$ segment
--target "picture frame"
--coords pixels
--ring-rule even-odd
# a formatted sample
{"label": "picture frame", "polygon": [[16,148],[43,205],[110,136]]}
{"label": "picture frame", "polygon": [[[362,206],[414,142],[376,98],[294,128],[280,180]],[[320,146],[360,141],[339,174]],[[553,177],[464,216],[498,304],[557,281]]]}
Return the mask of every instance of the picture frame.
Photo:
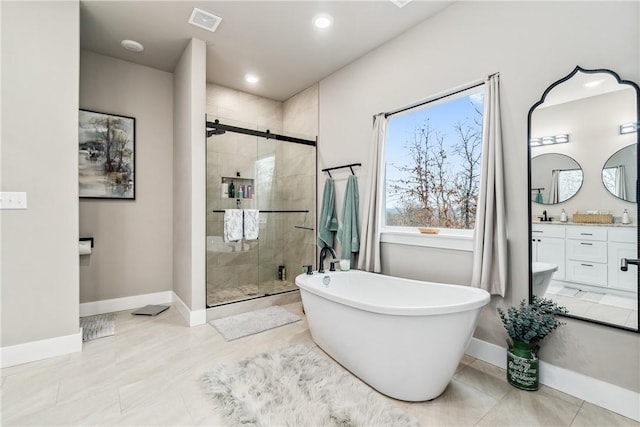
{"label": "picture frame", "polygon": [[79,109],[79,148],[78,152],[79,178],[79,198],[90,199],[135,200],[135,118],[126,116]]}

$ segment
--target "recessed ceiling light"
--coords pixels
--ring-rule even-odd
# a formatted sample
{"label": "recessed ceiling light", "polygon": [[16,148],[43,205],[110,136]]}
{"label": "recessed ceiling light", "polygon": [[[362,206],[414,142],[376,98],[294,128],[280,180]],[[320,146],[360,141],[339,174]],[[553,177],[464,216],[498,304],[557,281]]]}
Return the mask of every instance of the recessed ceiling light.
{"label": "recessed ceiling light", "polygon": [[330,27],[333,23],[333,18],[330,14],[322,13],[314,16],[312,21],[314,26],[318,28],[323,29]]}
{"label": "recessed ceiling light", "polygon": [[249,83],[255,84],[256,83],[260,81],[259,77],[253,74],[248,74],[246,75],[245,76],[245,81]]}
{"label": "recessed ceiling light", "polygon": [[140,52],[144,50],[144,48],[142,44],[136,41],[126,39],[128,40],[123,40],[121,41],[121,45],[126,49],[135,52]]}
{"label": "recessed ceiling light", "polygon": [[215,31],[222,20],[220,17],[213,14],[209,12],[198,8],[194,8],[188,22],[193,25],[207,30],[213,32]]}

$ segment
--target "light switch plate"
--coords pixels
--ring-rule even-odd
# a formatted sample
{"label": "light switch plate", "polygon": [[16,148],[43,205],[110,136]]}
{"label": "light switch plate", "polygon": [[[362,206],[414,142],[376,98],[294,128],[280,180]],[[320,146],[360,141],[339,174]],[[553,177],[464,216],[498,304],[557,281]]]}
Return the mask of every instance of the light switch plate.
{"label": "light switch plate", "polygon": [[27,192],[0,192],[0,209],[4,210],[13,209],[27,209]]}

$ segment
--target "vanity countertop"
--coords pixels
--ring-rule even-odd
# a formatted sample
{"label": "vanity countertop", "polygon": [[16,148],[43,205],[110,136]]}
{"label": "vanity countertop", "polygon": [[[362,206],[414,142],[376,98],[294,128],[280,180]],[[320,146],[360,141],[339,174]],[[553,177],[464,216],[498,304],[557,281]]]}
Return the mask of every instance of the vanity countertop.
{"label": "vanity countertop", "polygon": [[604,227],[615,227],[630,228],[634,228],[637,226],[634,224],[627,224],[617,223],[609,224],[587,223],[576,223],[568,221],[569,222],[560,222],[559,220],[547,221],[541,221],[537,220],[532,222],[532,224],[547,225],[562,225],[571,226]]}

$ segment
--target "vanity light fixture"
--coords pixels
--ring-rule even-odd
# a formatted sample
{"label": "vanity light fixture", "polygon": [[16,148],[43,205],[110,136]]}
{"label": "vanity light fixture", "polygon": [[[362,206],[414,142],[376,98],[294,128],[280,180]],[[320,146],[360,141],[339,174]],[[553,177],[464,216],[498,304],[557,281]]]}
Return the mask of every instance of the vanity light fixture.
{"label": "vanity light fixture", "polygon": [[321,13],[314,16],[312,20],[314,26],[320,29],[324,29],[329,27],[332,26],[333,22],[333,17],[330,15],[325,13]]}
{"label": "vanity light fixture", "polygon": [[640,123],[628,123],[624,124],[620,124],[620,135],[625,134],[637,132],[640,127]]}
{"label": "vanity light fixture", "polygon": [[597,86],[601,84],[604,81],[602,80],[594,80],[586,83],[584,83],[584,86],[588,88],[592,88]]}
{"label": "vanity light fixture", "polygon": [[137,41],[125,39],[121,41],[121,45],[126,49],[133,52],[142,52],[144,49],[143,45]]}
{"label": "vanity light fixture", "polygon": [[400,8],[404,7],[407,4],[412,0],[389,0],[393,3]]}
{"label": "vanity light fixture", "polygon": [[246,74],[245,77],[245,81],[252,84],[258,83],[260,79],[257,75],[253,74]]}
{"label": "vanity light fixture", "polygon": [[542,137],[538,138],[534,138],[530,139],[530,146],[534,147],[535,146],[550,145],[554,144],[567,143],[569,142],[569,134],[558,134],[560,135]]}

